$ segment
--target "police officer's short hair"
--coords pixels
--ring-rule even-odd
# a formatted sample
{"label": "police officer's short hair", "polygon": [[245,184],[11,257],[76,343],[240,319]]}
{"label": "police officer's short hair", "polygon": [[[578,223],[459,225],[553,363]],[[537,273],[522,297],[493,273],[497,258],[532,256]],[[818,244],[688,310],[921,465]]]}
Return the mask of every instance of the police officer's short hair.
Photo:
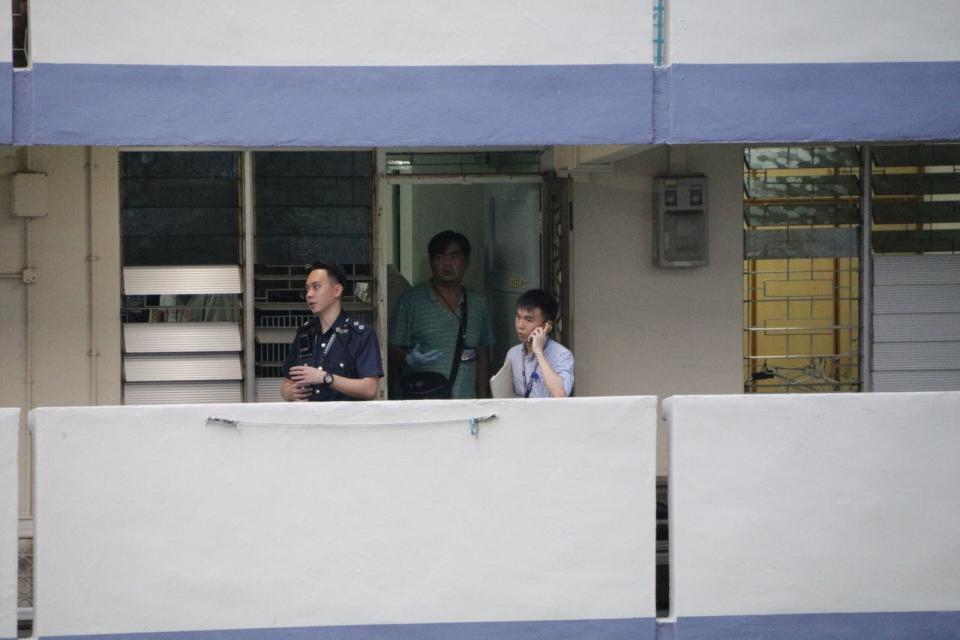
{"label": "police officer's short hair", "polygon": [[307,275],[316,270],[326,270],[328,278],[333,280],[335,284],[340,284],[346,287],[347,281],[347,275],[345,270],[337,263],[333,261],[316,261],[307,269]]}
{"label": "police officer's short hair", "polygon": [[554,322],[558,312],[558,303],[555,297],[548,292],[542,289],[529,289],[518,297],[516,307],[519,309],[529,310],[540,309],[545,321]]}
{"label": "police officer's short hair", "polygon": [[469,240],[461,233],[451,230],[444,230],[432,237],[428,245],[428,254],[430,258],[440,255],[445,251],[450,244],[456,243],[465,257],[469,258],[471,253],[471,245]]}

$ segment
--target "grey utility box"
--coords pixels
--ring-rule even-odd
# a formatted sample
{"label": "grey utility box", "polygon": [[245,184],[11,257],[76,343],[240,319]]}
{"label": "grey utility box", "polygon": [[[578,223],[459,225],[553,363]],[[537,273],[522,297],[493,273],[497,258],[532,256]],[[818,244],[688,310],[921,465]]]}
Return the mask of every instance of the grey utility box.
{"label": "grey utility box", "polygon": [[12,203],[11,212],[13,216],[18,217],[32,218],[46,216],[48,212],[48,176],[43,173],[14,173],[12,177],[11,199]]}
{"label": "grey utility box", "polygon": [[708,264],[707,245],[707,178],[703,176],[662,176],[654,178],[654,219],[653,252],[654,265],[662,267],[684,267],[703,266]]}

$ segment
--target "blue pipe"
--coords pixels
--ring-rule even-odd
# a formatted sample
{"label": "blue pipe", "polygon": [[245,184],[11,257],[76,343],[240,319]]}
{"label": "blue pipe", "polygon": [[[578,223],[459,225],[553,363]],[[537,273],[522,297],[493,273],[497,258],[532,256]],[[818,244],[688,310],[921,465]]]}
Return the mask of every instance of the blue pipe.
{"label": "blue pipe", "polygon": [[663,19],[664,13],[664,0],[655,0],[653,11],[653,15],[655,32],[654,42],[655,48],[655,66],[663,66],[664,50],[664,23]]}

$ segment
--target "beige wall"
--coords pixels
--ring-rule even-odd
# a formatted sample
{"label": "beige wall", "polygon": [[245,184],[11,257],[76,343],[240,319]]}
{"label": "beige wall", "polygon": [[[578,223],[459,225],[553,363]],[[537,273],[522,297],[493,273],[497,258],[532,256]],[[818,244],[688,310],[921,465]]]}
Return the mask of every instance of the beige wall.
{"label": "beige wall", "polygon": [[[655,394],[662,398],[677,394],[741,393],[742,383],[742,147],[736,145],[704,145],[672,149],[660,146],[614,164],[615,172],[577,175],[573,190],[575,218],[573,268],[576,374],[577,395]],[[652,265],[652,176],[670,172],[670,152],[674,157],[674,173],[704,173],[708,178],[708,267],[665,269]],[[666,433],[661,424],[659,439],[659,473],[666,473]]]}
{"label": "beige wall", "polygon": [[[117,150],[76,147],[38,147],[16,151],[7,148],[0,153],[0,191],[10,192],[10,173],[29,171],[48,175],[48,215],[28,220],[10,217],[10,198],[0,196],[0,273],[16,273],[29,266],[37,271],[36,283],[24,285],[18,279],[4,278],[0,284],[0,364],[4,372],[0,388],[0,405],[29,409],[37,406],[120,404],[120,269]],[[30,439],[24,425],[21,444],[21,515],[29,515]]]}

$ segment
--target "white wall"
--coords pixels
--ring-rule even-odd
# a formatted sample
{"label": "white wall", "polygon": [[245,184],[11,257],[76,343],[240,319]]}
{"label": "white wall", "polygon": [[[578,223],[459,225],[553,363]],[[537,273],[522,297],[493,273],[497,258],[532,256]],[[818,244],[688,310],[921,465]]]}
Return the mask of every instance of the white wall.
{"label": "white wall", "polygon": [[[120,3],[110,0],[32,0],[31,5],[31,42],[37,62],[113,64],[168,64],[312,66],[417,65],[652,64],[652,5],[628,0],[606,0],[598,5],[570,0],[532,0],[522,3],[494,0],[480,4],[427,0],[412,5],[376,0],[339,5],[299,0],[210,0],[200,3],[189,0],[130,0]],[[806,0],[744,0],[722,3],[707,0],[676,0],[667,4],[669,62],[676,63],[929,61],[960,59],[960,48],[953,25],[960,21],[960,7],[952,0],[926,0],[920,4],[884,0]]]}
{"label": "white wall", "polygon": [[[0,364],[4,373],[0,387],[0,404],[23,407],[120,403],[120,265],[117,157],[114,149],[96,149],[91,152],[92,171],[89,179],[85,167],[88,161],[86,148],[40,147],[15,153],[8,149],[0,161],[0,172],[32,171],[48,174],[49,215],[27,221],[9,216],[9,198],[0,197],[0,273],[15,274],[28,266],[37,272],[36,283],[25,285],[16,278],[0,278]],[[29,515],[29,435],[24,428],[21,467],[21,514]],[[0,191],[9,191],[9,178],[0,178]]]}
{"label": "white wall", "polygon": [[925,0],[921,2],[907,3],[890,0],[804,0],[740,0],[736,2],[716,2],[712,0],[677,0],[669,3],[668,50],[670,63],[730,64],[741,63],[883,62],[888,61],[916,62],[960,60],[960,43],[955,25],[960,21],[960,5],[954,0]]}
{"label": "white wall", "polygon": [[18,563],[18,474],[17,470],[20,421],[20,409],[0,408],[0,638],[17,638]]}
{"label": "white wall", "polygon": [[0,13],[0,63],[5,63],[10,64],[13,58],[12,54],[13,44],[12,13],[8,9]]}
{"label": "white wall", "polygon": [[664,402],[671,435],[670,495],[672,608],[680,626],[684,617],[801,613],[910,612],[960,612],[960,440],[960,392],[918,394],[853,394],[674,397]]}
{"label": "white wall", "polygon": [[[615,174],[590,174],[574,183],[574,244],[573,267],[575,340],[574,349],[577,367],[576,394],[583,395],[655,394],[663,397],[683,393],[742,393],[742,148],[738,145],[707,145],[674,148],[674,173],[704,173],[708,178],[708,267],[665,269],[652,265],[652,176],[671,171],[667,147],[658,147],[616,164]],[[660,473],[666,473],[666,440],[662,431],[660,441]]]}
{"label": "white wall", "polygon": [[649,7],[630,0],[603,0],[602,8],[575,0],[530,0],[520,4],[506,0],[489,0],[479,3],[421,0],[415,4],[370,0],[342,4],[301,0],[162,0],[85,0],[31,0],[32,45],[38,62],[113,64],[330,66],[600,64],[651,63],[652,31]]}
{"label": "white wall", "polygon": [[[655,397],[603,399],[448,401],[139,407],[43,408],[30,414],[36,442],[36,635],[45,636],[163,631],[442,622],[541,621],[648,618],[652,637],[654,606],[654,477]],[[496,413],[472,438],[465,418]],[[204,424],[210,415],[241,419],[239,428]]]}

